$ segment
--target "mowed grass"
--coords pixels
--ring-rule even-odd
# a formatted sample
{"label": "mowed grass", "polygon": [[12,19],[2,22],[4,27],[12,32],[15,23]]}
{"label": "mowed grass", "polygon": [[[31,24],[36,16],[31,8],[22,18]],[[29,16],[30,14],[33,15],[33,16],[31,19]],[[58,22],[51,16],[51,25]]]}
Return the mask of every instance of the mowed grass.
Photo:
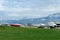
{"label": "mowed grass", "polygon": [[60,40],[60,29],[45,29],[33,28],[27,28],[15,27],[0,27],[0,40]]}

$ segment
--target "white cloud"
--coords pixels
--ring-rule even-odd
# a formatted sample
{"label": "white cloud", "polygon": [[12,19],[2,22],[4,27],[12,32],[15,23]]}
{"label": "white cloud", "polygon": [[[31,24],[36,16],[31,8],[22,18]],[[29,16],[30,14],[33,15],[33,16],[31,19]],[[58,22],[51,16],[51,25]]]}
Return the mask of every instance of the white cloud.
{"label": "white cloud", "polygon": [[4,1],[2,0],[0,0],[0,11],[4,10],[4,5],[3,7]]}
{"label": "white cloud", "polygon": [[30,8],[9,8],[5,7],[3,11],[14,12],[21,12],[30,11],[32,9]]}
{"label": "white cloud", "polygon": [[4,9],[4,5],[3,7],[0,3],[0,11],[3,11]]}
{"label": "white cloud", "polygon": [[53,12],[51,13],[56,12],[60,12],[60,6],[56,6],[50,5],[52,6],[48,6],[48,7],[43,9],[44,12]]}
{"label": "white cloud", "polygon": [[[18,7],[10,7],[3,5],[8,2],[9,4],[9,1],[1,0],[0,1],[0,11],[4,11],[11,12],[21,12],[30,11],[32,9],[30,8],[25,7],[23,8],[24,7],[19,7],[19,6],[17,1],[13,1],[14,4],[18,4],[15,6],[18,6]],[[21,3],[22,3],[22,2],[21,1]]]}
{"label": "white cloud", "polygon": [[15,17],[20,16],[18,14],[14,13],[9,13],[11,14],[6,14],[11,17]]}
{"label": "white cloud", "polygon": [[[42,3],[42,5],[40,5],[40,1],[39,2],[38,1],[36,2],[36,0],[35,1],[29,1],[28,3],[27,0],[24,0],[24,2],[18,2],[18,1],[10,1],[10,2],[9,1],[5,1],[5,0],[0,0],[0,11],[5,11],[9,13],[5,13],[5,14],[8,14],[8,16],[10,16],[10,17],[24,17],[27,16],[31,18],[38,18],[38,17],[42,17],[54,13],[54,12],[60,12],[60,6],[59,5],[60,5],[60,3],[58,1],[55,3],[55,0],[54,1],[51,0],[50,2],[48,2],[49,4],[48,6],[46,1],[43,2],[42,0],[41,3]],[[53,4],[50,3],[51,1]],[[4,4],[7,4],[7,5],[4,5]],[[9,12],[11,12],[10,15]],[[16,6],[15,8],[14,6]],[[9,5],[7,6],[7,5]],[[58,5],[56,6],[56,5]],[[8,6],[10,6],[8,7]],[[26,1],[26,2],[25,2]],[[38,3],[37,2],[38,2]],[[46,3],[45,2],[46,2]],[[57,2],[58,2],[58,3]],[[11,4],[10,4],[11,3]],[[45,4],[44,4],[45,3]],[[14,5],[14,6],[13,6]],[[44,6],[43,5],[44,5]],[[13,7],[12,6],[13,6]]]}

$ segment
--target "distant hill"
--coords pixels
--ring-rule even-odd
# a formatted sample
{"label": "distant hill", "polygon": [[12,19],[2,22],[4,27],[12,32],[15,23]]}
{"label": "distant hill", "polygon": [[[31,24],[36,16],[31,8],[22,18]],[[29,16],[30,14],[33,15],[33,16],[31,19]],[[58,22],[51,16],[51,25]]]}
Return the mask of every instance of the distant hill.
{"label": "distant hill", "polygon": [[34,23],[46,23],[46,24],[51,21],[53,21],[60,22],[60,13],[54,13],[56,14],[52,14],[45,17],[39,18],[33,18],[27,19],[15,20],[6,20],[5,22],[13,24],[11,23],[20,23],[21,24],[30,23],[34,24],[32,23],[36,24]]}

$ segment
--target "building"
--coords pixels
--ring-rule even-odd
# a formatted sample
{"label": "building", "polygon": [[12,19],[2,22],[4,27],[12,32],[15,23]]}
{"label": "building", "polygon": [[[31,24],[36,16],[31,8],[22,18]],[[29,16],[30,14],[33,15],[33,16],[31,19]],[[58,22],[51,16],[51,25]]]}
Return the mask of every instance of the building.
{"label": "building", "polygon": [[56,24],[56,27],[60,27],[60,24]]}
{"label": "building", "polygon": [[59,22],[53,23],[55,22],[50,22],[47,24],[51,27],[49,28],[53,28],[60,27],[60,23]]}
{"label": "building", "polygon": [[22,25],[20,24],[12,24],[9,26],[19,27]]}

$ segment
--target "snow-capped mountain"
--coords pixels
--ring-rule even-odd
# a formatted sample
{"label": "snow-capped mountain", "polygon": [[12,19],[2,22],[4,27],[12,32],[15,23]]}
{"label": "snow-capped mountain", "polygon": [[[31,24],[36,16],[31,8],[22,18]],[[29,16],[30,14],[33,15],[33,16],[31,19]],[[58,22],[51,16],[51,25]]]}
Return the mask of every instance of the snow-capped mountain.
{"label": "snow-capped mountain", "polygon": [[[46,17],[39,18],[31,19],[26,19],[26,22],[31,23],[47,23],[52,21],[59,22],[60,22],[60,13],[56,13],[54,14],[49,15]],[[24,21],[25,21],[25,20],[24,19]]]}
{"label": "snow-capped mountain", "polygon": [[40,23],[45,23],[46,24],[51,21],[60,22],[60,13],[54,13],[56,14],[52,14],[45,17],[39,18],[35,18],[27,19],[15,20],[8,20],[5,22],[10,23],[19,23],[23,24],[28,23],[33,23],[31,24],[35,23],[33,24]]}

